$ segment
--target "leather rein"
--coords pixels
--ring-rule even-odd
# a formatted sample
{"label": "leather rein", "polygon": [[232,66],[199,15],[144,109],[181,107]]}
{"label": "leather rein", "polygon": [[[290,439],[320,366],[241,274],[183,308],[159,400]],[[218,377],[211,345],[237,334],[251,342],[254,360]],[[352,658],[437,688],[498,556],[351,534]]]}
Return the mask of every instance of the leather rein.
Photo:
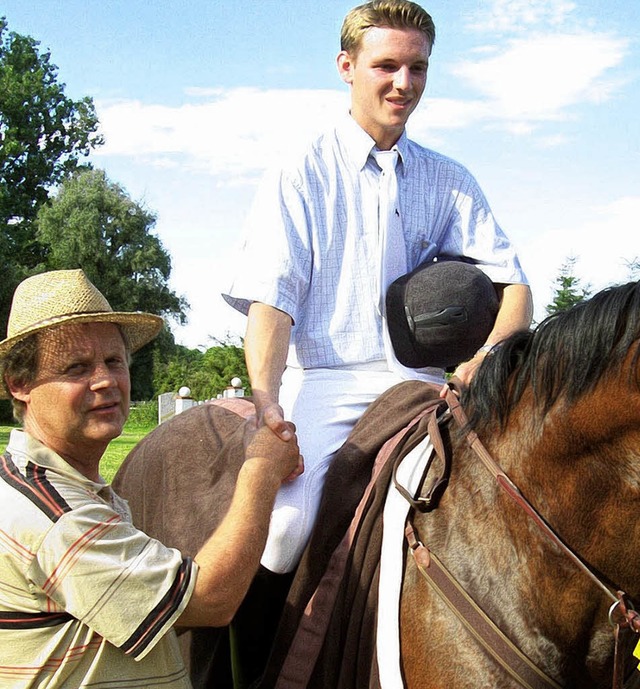
{"label": "leather rein", "polygon": [[[449,388],[445,398],[448,411],[437,417],[437,407],[428,422],[428,432],[436,453],[445,462],[445,473],[435,481],[428,496],[414,498],[394,479],[396,487],[415,510],[428,511],[437,506],[437,501],[446,487],[450,462],[439,432],[439,425],[452,417],[464,434],[466,442],[507,495],[518,505],[556,547],[612,601],[609,611],[609,621],[613,628],[615,649],[614,654],[613,689],[622,689],[624,680],[624,660],[620,645],[620,631],[626,628],[640,635],[640,614],[635,611],[624,592],[611,589],[554,531],[525,497],[493,458],[470,425],[456,394]],[[406,524],[405,535],[418,569],[482,646],[521,686],[527,689],[563,689],[560,685],[534,665],[503,633],[463,589],[433,553],[421,542],[409,517]]]}

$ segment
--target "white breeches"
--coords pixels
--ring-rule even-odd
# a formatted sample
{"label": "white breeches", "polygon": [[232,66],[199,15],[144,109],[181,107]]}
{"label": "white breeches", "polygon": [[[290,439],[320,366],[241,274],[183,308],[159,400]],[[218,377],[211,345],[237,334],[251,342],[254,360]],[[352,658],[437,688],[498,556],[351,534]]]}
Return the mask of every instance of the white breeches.
{"label": "white breeches", "polygon": [[295,422],[298,440],[305,463],[305,472],[293,482],[283,485],[277,495],[271,519],[269,534],[261,562],[269,570],[279,573],[290,572],[296,567],[312,531],[320,502],[326,472],[335,453],[342,446],[356,422],[370,403],[392,386],[403,380],[399,375],[386,369],[386,361],[356,369],[302,369],[287,368],[283,377],[279,400],[286,418]]}

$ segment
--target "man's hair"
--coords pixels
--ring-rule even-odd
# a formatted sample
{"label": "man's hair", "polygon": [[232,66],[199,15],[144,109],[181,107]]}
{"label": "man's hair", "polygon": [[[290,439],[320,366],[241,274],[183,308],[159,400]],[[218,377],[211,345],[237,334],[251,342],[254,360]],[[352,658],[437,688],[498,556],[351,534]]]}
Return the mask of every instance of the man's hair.
{"label": "man's hair", "polygon": [[364,33],[371,27],[405,29],[416,29],[422,32],[428,40],[431,47],[435,41],[435,28],[432,18],[421,6],[408,0],[372,0],[353,9],[345,16],[341,31],[341,50],[348,52],[352,57],[356,56],[360,49]]}
{"label": "man's hair", "polygon": [[11,400],[14,418],[19,423],[23,422],[26,409],[25,403],[12,396],[7,383],[8,378],[21,386],[35,381],[38,370],[38,333],[34,333],[16,344],[8,353],[2,362],[1,368],[2,380],[6,394]]}

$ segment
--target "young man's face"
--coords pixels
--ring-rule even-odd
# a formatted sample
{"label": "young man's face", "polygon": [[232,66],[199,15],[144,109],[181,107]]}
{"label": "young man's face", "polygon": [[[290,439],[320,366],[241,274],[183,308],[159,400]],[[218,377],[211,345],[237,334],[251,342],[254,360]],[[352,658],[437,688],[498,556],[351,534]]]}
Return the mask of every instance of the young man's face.
{"label": "young man's face", "polygon": [[356,121],[376,142],[381,149],[390,149],[401,135],[409,117],[419,103],[426,84],[428,63],[431,47],[426,36],[420,30],[371,27],[364,33],[359,51],[354,55],[342,50],[337,59],[339,72],[342,78],[351,88],[351,114]]}
{"label": "young man's face", "polygon": [[58,453],[71,464],[83,472],[85,461],[91,471],[97,469],[97,462],[111,440],[120,435],[128,414],[130,391],[130,384],[127,353],[119,327],[111,323],[66,324],[41,333],[38,339],[38,368],[35,380],[16,390],[12,389],[12,394],[25,402],[24,428],[38,440]]}

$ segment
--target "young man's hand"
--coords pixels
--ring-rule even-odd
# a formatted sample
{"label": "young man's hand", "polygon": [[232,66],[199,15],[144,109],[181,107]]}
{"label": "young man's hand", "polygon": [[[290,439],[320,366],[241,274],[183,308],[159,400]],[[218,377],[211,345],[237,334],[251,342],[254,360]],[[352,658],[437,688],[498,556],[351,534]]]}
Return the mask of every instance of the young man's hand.
{"label": "young man's hand", "polygon": [[244,434],[245,460],[262,460],[268,463],[270,468],[281,481],[292,481],[304,471],[304,464],[295,434],[295,427],[293,423],[282,420],[278,427],[287,431],[288,439],[284,440],[266,424],[258,425],[258,419],[254,416],[247,419]]}

